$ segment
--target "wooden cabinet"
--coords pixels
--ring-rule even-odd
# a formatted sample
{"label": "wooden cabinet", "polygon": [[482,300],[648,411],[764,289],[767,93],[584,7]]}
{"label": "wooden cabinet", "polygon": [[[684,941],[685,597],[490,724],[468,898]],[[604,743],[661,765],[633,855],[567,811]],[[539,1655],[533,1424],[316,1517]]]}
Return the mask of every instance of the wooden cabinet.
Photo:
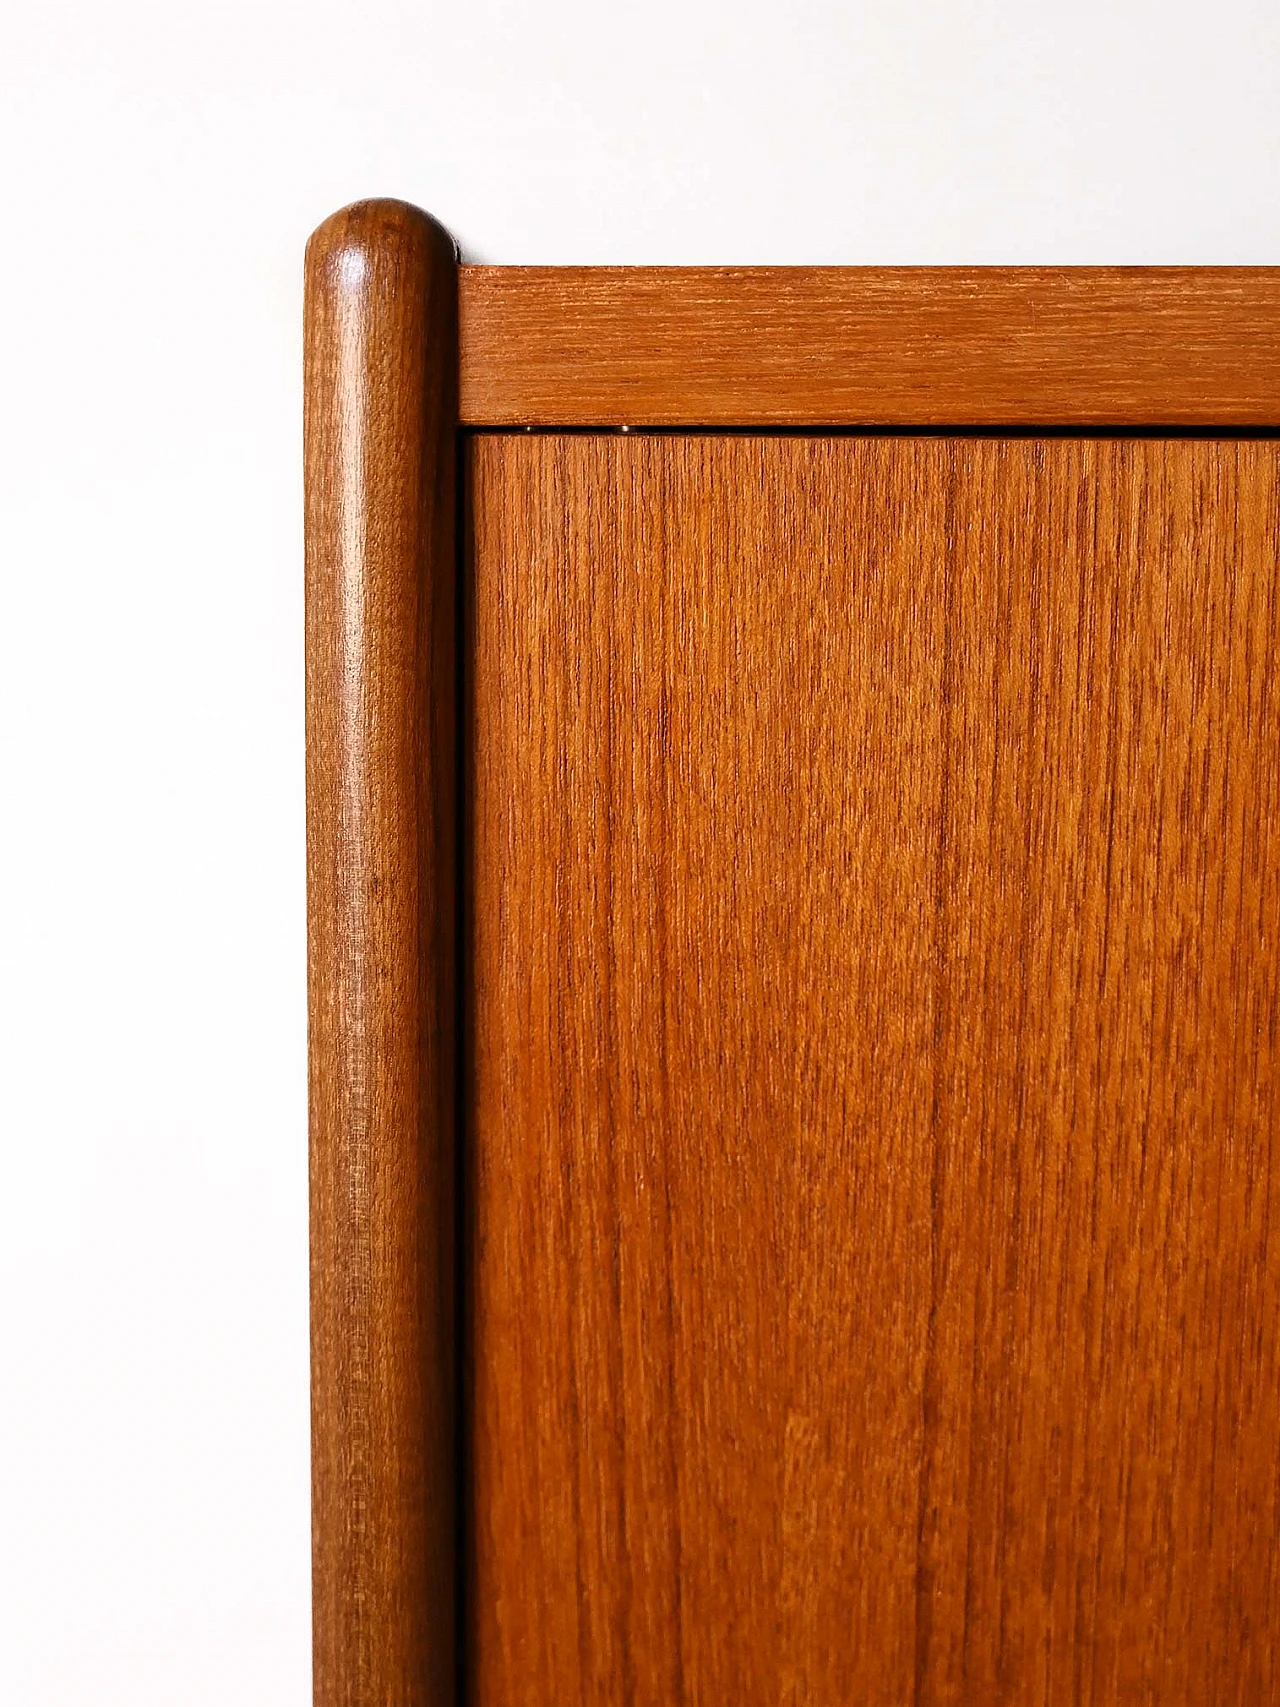
{"label": "wooden cabinet", "polygon": [[461,272],[436,227],[398,204],[365,204],[322,228],[311,254],[309,491],[317,1701],[336,1703],[647,1703],[1262,1703],[1280,1695],[1280,1242],[1270,1204],[1280,1139],[1280,442],[1280,276],[1262,272]]}

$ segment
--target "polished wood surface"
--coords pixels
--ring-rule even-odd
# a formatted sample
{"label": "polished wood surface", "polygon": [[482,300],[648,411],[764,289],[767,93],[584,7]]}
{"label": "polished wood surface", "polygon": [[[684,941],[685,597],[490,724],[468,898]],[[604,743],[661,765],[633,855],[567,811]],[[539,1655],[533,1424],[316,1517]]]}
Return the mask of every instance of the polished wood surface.
{"label": "polished wood surface", "polygon": [[1260,1704],[1280,1697],[1280,1233],[1271,1217],[1280,1103],[1280,451],[1271,441],[632,436],[477,435],[468,445],[472,525],[469,914],[470,1684],[477,1707],[523,1703]]}
{"label": "polished wood surface", "polygon": [[308,246],[306,328],[307,681],[315,1703],[326,1707],[454,1707],[458,1557],[456,1324],[457,830],[456,264],[451,240],[425,216],[398,203],[359,204],[325,223]]}
{"label": "polished wood surface", "polygon": [[479,427],[619,425],[697,426],[980,425],[1107,425],[1280,426],[1280,268],[739,268],[471,267],[461,271],[461,409],[464,422]]}

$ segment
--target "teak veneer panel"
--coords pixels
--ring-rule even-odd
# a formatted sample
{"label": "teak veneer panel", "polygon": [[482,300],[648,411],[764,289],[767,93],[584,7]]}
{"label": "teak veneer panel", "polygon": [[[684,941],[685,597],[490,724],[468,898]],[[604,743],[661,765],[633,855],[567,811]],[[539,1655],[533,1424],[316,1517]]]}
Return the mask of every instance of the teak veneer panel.
{"label": "teak veneer panel", "polygon": [[469,913],[470,1665],[476,1707],[585,1702],[1256,1705],[1277,1699],[1280,1632],[1280,1239],[1271,1204],[1280,1130],[1280,451],[1268,441],[482,435],[467,444],[472,522]]}
{"label": "teak veneer panel", "polygon": [[470,266],[460,273],[461,415],[468,425],[570,427],[598,424],[670,426],[1011,425],[1186,425],[1218,428],[1280,425],[1280,268],[655,268]]}

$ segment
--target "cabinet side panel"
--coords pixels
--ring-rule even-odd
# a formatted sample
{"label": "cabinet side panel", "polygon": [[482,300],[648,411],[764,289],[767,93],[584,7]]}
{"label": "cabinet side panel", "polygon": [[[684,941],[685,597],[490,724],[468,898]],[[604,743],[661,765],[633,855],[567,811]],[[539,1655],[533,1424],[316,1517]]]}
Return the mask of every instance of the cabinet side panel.
{"label": "cabinet side panel", "polygon": [[475,660],[470,1015],[473,1645],[477,1707],[616,1702],[1256,1703],[1277,1698],[1280,1245],[1270,1206],[1280,1133],[1280,455],[1272,442],[486,435],[470,442]]}

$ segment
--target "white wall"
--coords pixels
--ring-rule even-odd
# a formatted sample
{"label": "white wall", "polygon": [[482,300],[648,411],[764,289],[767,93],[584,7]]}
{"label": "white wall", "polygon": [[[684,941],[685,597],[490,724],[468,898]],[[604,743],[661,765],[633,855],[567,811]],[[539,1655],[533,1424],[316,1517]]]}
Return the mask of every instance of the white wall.
{"label": "white wall", "polygon": [[455,229],[470,259],[560,261],[1280,262],[1280,9],[1270,0],[774,0],[358,3],[8,0],[0,33],[0,326],[0,640],[0,1702],[301,1707],[309,1690],[300,501],[300,259],[306,233],[332,208],[365,193],[416,199]]}

